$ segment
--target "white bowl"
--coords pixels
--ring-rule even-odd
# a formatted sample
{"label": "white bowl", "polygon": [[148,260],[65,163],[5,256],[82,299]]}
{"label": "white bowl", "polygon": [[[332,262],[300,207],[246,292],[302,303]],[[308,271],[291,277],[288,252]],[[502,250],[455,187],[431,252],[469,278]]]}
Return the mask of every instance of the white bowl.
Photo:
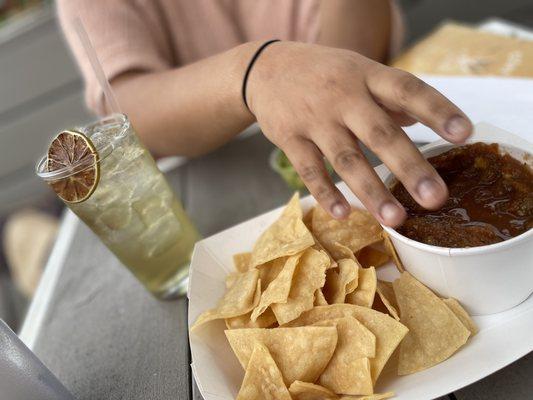
{"label": "white bowl", "polygon": [[[491,245],[469,248],[445,248],[417,242],[402,235],[392,228],[384,227],[391,239],[407,271],[443,297],[454,297],[464,305],[470,314],[477,315],[493,314],[507,310],[521,303],[533,293],[533,229],[511,239]],[[499,143],[501,150],[532,166],[533,160],[533,145],[521,138],[488,124],[477,124],[473,135],[467,142]],[[455,146],[440,139],[420,149],[426,158],[440,154]],[[386,184],[390,184],[393,179],[391,172],[383,168],[380,174]]]}

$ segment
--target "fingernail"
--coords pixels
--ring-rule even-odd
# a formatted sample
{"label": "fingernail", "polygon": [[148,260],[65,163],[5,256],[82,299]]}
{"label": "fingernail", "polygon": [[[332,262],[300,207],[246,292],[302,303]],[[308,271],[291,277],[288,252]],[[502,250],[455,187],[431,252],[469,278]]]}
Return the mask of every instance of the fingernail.
{"label": "fingernail", "polygon": [[441,186],[433,179],[429,178],[425,178],[419,182],[417,188],[417,192],[420,198],[424,201],[431,201],[437,198],[440,198],[439,191],[441,191]]}
{"label": "fingernail", "polygon": [[401,216],[402,211],[397,205],[392,202],[386,202],[381,206],[380,211],[380,215],[382,219],[385,224],[395,224]]}
{"label": "fingernail", "polygon": [[469,135],[471,129],[471,125],[469,121],[465,118],[461,116],[457,115],[448,120],[445,126],[445,129],[448,134],[454,137],[463,138]]}
{"label": "fingernail", "polygon": [[331,208],[332,215],[336,218],[343,218],[347,216],[349,211],[349,208],[344,204],[340,202],[335,202]]}

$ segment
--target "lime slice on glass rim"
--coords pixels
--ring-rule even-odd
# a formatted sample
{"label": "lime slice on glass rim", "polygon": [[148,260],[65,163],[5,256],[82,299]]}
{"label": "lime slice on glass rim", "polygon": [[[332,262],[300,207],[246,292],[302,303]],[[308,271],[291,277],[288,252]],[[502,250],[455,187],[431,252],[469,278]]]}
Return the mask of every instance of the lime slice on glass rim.
{"label": "lime slice on glass rim", "polygon": [[71,175],[49,182],[50,186],[62,200],[68,203],[79,203],[88,199],[95,190],[98,184],[100,176],[100,169],[98,153],[95,146],[89,138],[78,132],[72,131],[63,131],[56,136],[52,141],[49,147],[47,155],[47,168],[49,172],[60,170],[73,170]]}

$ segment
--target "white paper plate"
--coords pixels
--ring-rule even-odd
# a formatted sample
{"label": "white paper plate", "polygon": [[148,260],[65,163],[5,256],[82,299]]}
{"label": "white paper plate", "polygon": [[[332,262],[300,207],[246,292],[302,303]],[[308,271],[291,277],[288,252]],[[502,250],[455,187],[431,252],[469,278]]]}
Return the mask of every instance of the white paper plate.
{"label": "white paper plate", "polygon": [[[460,351],[444,362],[427,370],[399,378],[391,368],[384,370],[376,388],[376,392],[395,391],[397,400],[427,400],[442,396],[468,385],[504,367],[533,350],[533,295],[525,302],[506,312],[473,318],[480,330]],[[202,312],[213,307],[225,292],[225,277],[233,268],[232,254],[250,250],[258,236],[280,215],[281,207],[203,240],[196,245],[191,266],[189,286],[189,327]],[[238,392],[244,373],[225,338],[224,332],[225,326],[221,320],[201,328],[190,337],[192,360],[191,368],[199,389],[205,400],[233,400]],[[378,268],[378,277],[387,280],[394,280],[398,275],[396,269],[391,264]],[[339,188],[351,203],[357,206],[359,202],[344,184],[338,184]],[[307,197],[302,200],[303,209],[309,209],[314,203],[314,199]]]}

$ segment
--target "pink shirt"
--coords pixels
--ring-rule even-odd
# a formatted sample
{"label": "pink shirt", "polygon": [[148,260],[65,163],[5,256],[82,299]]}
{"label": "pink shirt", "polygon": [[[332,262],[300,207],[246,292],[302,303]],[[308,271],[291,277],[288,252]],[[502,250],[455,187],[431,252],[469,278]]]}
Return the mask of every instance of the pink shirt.
{"label": "pink shirt", "polygon": [[103,113],[103,98],[102,93],[72,26],[76,17],[80,18],[89,35],[106,75],[109,80],[127,71],[138,71],[155,72],[187,64],[223,51],[245,42],[275,38],[306,42],[315,42],[319,33],[319,0],[58,0],[58,12],[64,32],[78,62],[86,83],[86,101],[89,107],[99,114]]}

